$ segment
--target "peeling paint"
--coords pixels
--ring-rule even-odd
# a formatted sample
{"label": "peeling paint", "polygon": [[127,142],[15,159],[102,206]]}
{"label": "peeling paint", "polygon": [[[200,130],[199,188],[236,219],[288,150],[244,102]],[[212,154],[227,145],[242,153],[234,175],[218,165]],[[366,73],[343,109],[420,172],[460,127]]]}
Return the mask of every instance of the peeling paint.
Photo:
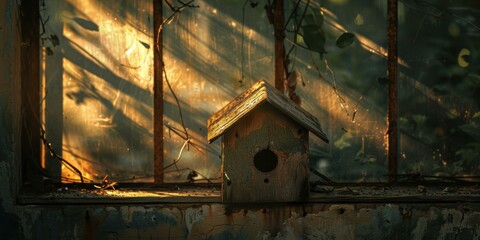
{"label": "peeling paint", "polygon": [[417,226],[415,228],[412,232],[413,236],[412,240],[420,240],[424,238],[424,234],[428,224],[428,219],[424,217],[420,218],[419,218],[417,222]]}
{"label": "peeling paint", "polygon": [[201,221],[204,217],[203,213],[203,209],[195,209],[189,208],[185,210],[185,222],[189,233],[191,232],[192,226],[195,222]]}
{"label": "peeling paint", "polygon": [[[430,206],[426,208],[426,204],[379,204],[367,206],[352,204],[316,204],[281,205],[231,206],[220,204],[188,205],[174,204],[169,205],[127,206],[30,206],[18,207],[21,213],[8,215],[22,220],[17,222],[25,238],[29,239],[34,236],[42,239],[201,239],[371,239],[476,239],[479,234],[480,205],[472,205],[470,210],[462,213],[455,204],[440,207]],[[411,209],[411,216],[406,218],[401,214],[406,209]]]}
{"label": "peeling paint", "polygon": [[465,217],[463,213],[455,209],[444,209],[440,213],[442,217],[443,223],[440,229],[439,234],[439,239],[451,239],[451,235],[455,238],[462,239],[464,238],[458,238],[458,234],[459,235],[472,231],[468,235],[472,236],[474,231],[474,226],[467,226],[462,224]]}

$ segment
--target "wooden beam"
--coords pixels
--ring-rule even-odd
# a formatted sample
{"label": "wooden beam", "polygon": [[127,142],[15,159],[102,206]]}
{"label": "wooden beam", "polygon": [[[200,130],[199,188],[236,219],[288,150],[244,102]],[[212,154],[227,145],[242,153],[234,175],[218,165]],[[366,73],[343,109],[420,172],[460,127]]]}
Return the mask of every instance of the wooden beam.
{"label": "wooden beam", "polygon": [[154,30],[154,42],[155,46],[154,61],[154,128],[154,183],[163,183],[164,174],[163,171],[164,164],[163,157],[163,68],[164,70],[163,55],[162,30],[161,29],[163,20],[162,9],[162,0],[153,0]]}
{"label": "wooden beam", "polygon": [[274,17],[274,21],[273,26],[274,24],[275,48],[275,86],[280,92],[284,93],[285,66],[284,61],[285,54],[284,41],[285,36],[284,31],[284,13],[283,0],[275,0]]}
{"label": "wooden beam", "polygon": [[394,182],[397,180],[398,164],[398,112],[398,94],[397,83],[398,73],[397,64],[398,60],[397,53],[397,37],[398,15],[397,8],[398,4],[398,0],[388,0],[387,10],[388,14],[388,57],[387,62],[389,85],[387,122],[388,146],[388,177],[389,182]]}
{"label": "wooden beam", "polygon": [[21,7],[21,43],[18,43],[21,47],[21,124],[22,122],[21,133],[22,163],[22,175],[23,183],[28,185],[38,190],[42,188],[41,177],[39,167],[41,163],[40,118],[40,75],[39,71],[40,67],[39,20],[39,4],[37,0],[23,0]]}

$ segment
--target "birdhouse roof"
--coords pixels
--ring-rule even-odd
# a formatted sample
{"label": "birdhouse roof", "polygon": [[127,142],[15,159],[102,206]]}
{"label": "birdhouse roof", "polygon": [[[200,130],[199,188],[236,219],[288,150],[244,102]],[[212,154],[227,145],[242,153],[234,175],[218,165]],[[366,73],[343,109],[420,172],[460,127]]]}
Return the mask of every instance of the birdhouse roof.
{"label": "birdhouse roof", "polygon": [[208,142],[212,143],[235,123],[256,107],[265,102],[269,103],[277,109],[326,142],[329,141],[327,136],[322,130],[318,119],[303,109],[281,93],[271,85],[264,80],[260,80],[216,113],[212,115],[208,121]]}

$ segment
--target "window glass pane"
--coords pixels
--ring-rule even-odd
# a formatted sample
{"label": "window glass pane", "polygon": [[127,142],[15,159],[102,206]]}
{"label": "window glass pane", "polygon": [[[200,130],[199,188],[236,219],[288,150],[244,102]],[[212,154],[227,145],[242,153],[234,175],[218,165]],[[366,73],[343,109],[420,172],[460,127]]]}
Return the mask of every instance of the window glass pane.
{"label": "window glass pane", "polygon": [[399,7],[399,55],[405,60],[405,64],[401,66],[399,79],[400,87],[400,120],[401,138],[400,145],[401,151],[400,172],[404,174],[416,174],[442,176],[457,176],[478,175],[480,154],[480,113],[479,109],[480,79],[479,51],[480,33],[480,14],[478,1],[438,1],[425,0],[421,1],[401,1]]}
{"label": "window glass pane", "polygon": [[[200,8],[187,8],[170,23],[164,27],[164,59],[167,77],[175,94],[178,98],[182,109],[184,123],[188,133],[192,139],[192,145],[184,151],[176,166],[172,166],[165,170],[165,181],[186,181],[192,170],[208,178],[217,179],[221,174],[220,170],[221,162],[221,139],[211,145],[207,144],[207,121],[210,116],[219,110],[247,88],[254,82],[260,79],[273,80],[273,41],[272,28],[268,21],[265,10],[261,7],[251,8],[249,4],[245,9],[245,19],[242,10],[244,1],[219,1],[194,1]],[[164,87],[165,127],[165,165],[169,166],[177,159],[185,141],[185,136],[175,98],[166,83]],[[171,15],[170,9],[164,4],[164,12],[165,18]]]}
{"label": "window glass pane", "polygon": [[[311,136],[310,160],[313,167],[334,181],[384,181],[387,173],[386,158],[385,118],[386,112],[387,87],[378,80],[386,77],[386,25],[386,4],[382,1],[335,1],[321,1],[324,20],[324,29],[326,33],[326,53],[322,58],[316,53],[311,53],[303,49],[298,48],[294,68],[301,74],[304,84],[297,87],[302,100],[302,107],[317,116],[330,139],[330,143],[326,144],[317,138]],[[356,39],[349,47],[341,48],[336,45],[336,41],[346,31],[354,34]],[[321,6],[312,0],[312,7],[317,8]],[[321,77],[316,68],[320,69]]]}
{"label": "window glass pane", "polygon": [[[46,137],[57,154],[65,159],[82,172],[85,178],[99,181],[108,174],[110,179],[136,179],[153,174],[153,151],[152,92],[153,40],[152,1],[127,1],[109,0],[105,1],[83,0],[74,0],[62,1],[46,0],[41,2],[42,31],[45,31],[41,40],[43,45],[42,72],[43,97],[42,101],[43,115],[42,120],[46,133]],[[47,150],[43,163],[50,175],[66,177],[62,180],[78,180],[79,176],[51,156]]]}
{"label": "window glass pane", "polygon": [[[320,21],[322,16],[325,22],[318,29],[325,31],[326,42],[323,57],[318,53],[305,50],[305,42],[299,34],[295,41],[295,22],[300,20],[306,6],[305,0],[295,9],[296,1],[285,1],[285,20],[292,16],[286,29],[287,40],[285,45],[290,59],[289,71],[296,71],[298,77],[297,92],[301,100],[301,106],[317,117],[331,141],[328,145],[311,134],[310,149],[312,167],[336,181],[376,181],[385,179],[386,169],[385,158],[385,144],[386,86],[378,83],[378,79],[386,77],[386,5],[381,1],[321,1],[310,1],[307,13],[309,20]],[[244,6],[245,1],[197,1],[199,8],[185,10],[164,29],[165,59],[167,75],[182,107],[185,125],[198,148],[190,146],[190,151],[184,151],[177,167],[181,170],[187,168],[185,172],[178,171],[173,167],[168,170],[167,181],[186,181],[190,167],[209,177],[219,176],[221,160],[220,139],[213,145],[206,145],[206,123],[208,118],[259,79],[265,79],[273,84],[274,78],[274,43],[273,26],[269,23],[263,1],[257,5],[248,3]],[[165,113],[166,119],[165,146],[166,166],[176,159],[185,140],[174,132],[183,130],[175,100],[169,89],[165,86]],[[352,45],[342,49],[335,45],[336,40],[345,30],[354,33],[357,39]],[[325,59],[328,64],[331,71],[327,69]],[[167,10],[166,18],[171,13]],[[290,53],[291,46],[296,45]]]}
{"label": "window glass pane", "polygon": [[[74,0],[59,2],[48,0],[42,12],[46,31],[43,37],[43,119],[46,135],[56,151],[91,179],[100,180],[108,174],[111,179],[127,179],[151,181],[153,172],[152,66],[153,54],[152,1],[104,1]],[[310,149],[311,166],[335,181],[379,181],[385,179],[386,169],[385,137],[386,87],[384,79],[386,75],[386,6],[383,0],[367,1],[332,0],[328,1],[310,1],[305,12],[307,1],[303,1],[295,8],[297,1],[285,1],[286,37],[285,45],[289,60],[289,71],[297,74],[296,92],[301,101],[301,106],[318,118],[331,141],[328,145],[311,134]],[[206,123],[209,117],[258,80],[264,79],[274,84],[274,33],[262,2],[222,1],[211,1],[194,1],[198,8],[186,8],[164,26],[164,57],[166,76],[173,92],[164,80],[164,132],[165,180],[185,182],[197,175],[196,179],[208,178],[216,179],[220,176],[221,154],[221,139],[208,146]],[[73,172],[49,156],[47,151],[44,164],[51,173],[74,179],[79,179]],[[348,37],[336,45],[336,41],[345,31],[355,34],[354,42],[348,47]],[[311,52],[305,49],[312,46],[318,50],[320,45],[326,53]],[[164,3],[164,19],[172,15],[168,5]],[[298,22],[304,18],[304,22],[297,36]],[[317,43],[325,37],[325,45]],[[307,39],[314,35],[314,44]],[[185,128],[190,140],[187,144]],[[182,118],[177,103],[177,99],[181,108]],[[317,26],[309,29],[308,24]]]}

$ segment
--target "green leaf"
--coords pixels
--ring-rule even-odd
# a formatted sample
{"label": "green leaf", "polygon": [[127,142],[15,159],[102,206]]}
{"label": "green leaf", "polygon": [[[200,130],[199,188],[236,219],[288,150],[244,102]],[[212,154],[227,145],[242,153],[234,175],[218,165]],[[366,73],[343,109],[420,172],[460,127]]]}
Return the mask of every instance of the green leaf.
{"label": "green leaf", "polygon": [[326,53],[325,49],[326,35],[324,31],[321,27],[319,27],[316,25],[304,25],[306,26],[302,26],[303,34],[303,39],[308,48],[313,51],[321,53]]}
{"label": "green leaf", "polygon": [[348,133],[344,133],[338,140],[334,142],[334,146],[341,150],[348,147],[352,146],[352,143],[350,142],[353,138],[353,134],[349,132]]}
{"label": "green leaf", "polygon": [[51,34],[50,36],[50,40],[52,44],[54,47],[60,44],[59,42],[59,38],[54,34]]}
{"label": "green leaf", "polygon": [[50,56],[54,54],[51,48],[50,47],[46,47],[46,53],[49,57]]}
{"label": "green leaf", "polygon": [[308,49],[312,51],[319,52],[321,56],[325,51],[326,34],[322,27],[324,19],[321,10],[318,8],[311,8],[310,12],[304,16],[301,27],[303,32],[303,40]]}
{"label": "green leaf", "polygon": [[[314,14],[306,14],[303,20],[303,22],[302,26],[313,25],[317,25],[315,21],[315,19],[313,15]],[[321,27],[321,26],[322,25],[318,26]]]}
{"label": "green leaf", "polygon": [[138,40],[142,45],[144,47],[147,49],[150,49],[150,45],[147,43],[140,40]]}
{"label": "green leaf", "polygon": [[312,8],[312,13],[306,14],[303,21],[306,24],[301,24],[304,25],[315,25],[319,27],[320,28],[323,26],[324,18],[322,13],[320,9],[316,8]]}
{"label": "green leaf", "polygon": [[296,36],[296,40],[297,44],[304,45],[305,45],[304,39],[302,35],[301,34],[297,34]]}
{"label": "green leaf", "polygon": [[347,32],[345,33],[344,33],[337,39],[336,43],[337,47],[342,48],[344,48],[350,45],[354,42],[355,38],[355,35],[351,33]]}

